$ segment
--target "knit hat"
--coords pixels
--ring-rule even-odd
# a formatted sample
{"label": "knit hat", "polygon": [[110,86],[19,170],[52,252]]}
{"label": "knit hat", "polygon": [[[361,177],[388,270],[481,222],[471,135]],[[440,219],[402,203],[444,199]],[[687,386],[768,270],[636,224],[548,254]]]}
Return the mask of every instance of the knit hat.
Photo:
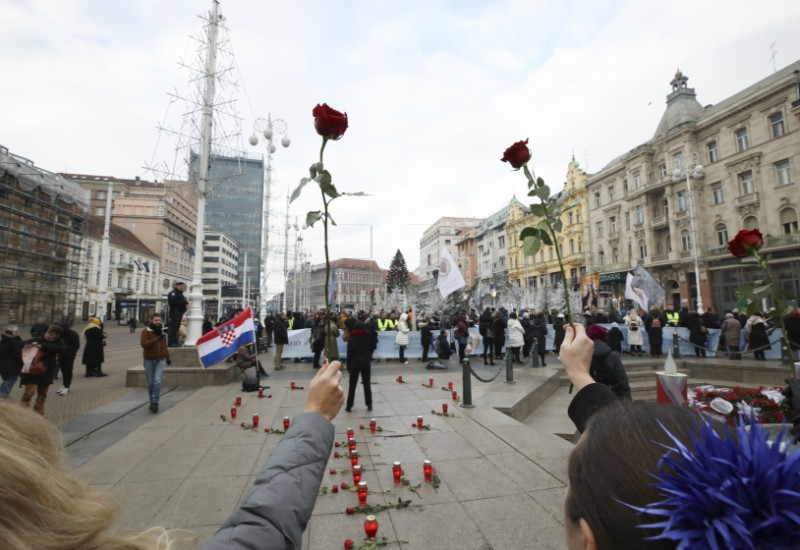
{"label": "knit hat", "polygon": [[605,339],[608,333],[607,329],[598,324],[593,324],[587,328],[587,335],[590,339],[594,341],[601,340]]}

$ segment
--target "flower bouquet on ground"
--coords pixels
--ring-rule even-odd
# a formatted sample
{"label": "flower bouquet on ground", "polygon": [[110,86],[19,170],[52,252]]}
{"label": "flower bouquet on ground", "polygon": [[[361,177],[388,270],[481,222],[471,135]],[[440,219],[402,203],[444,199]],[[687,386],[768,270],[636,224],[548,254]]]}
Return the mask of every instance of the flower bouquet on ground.
{"label": "flower bouquet on ground", "polygon": [[736,424],[741,416],[748,420],[751,416],[759,423],[783,423],[790,414],[790,406],[784,396],[780,387],[766,387],[762,386],[757,389],[750,389],[738,387],[730,388],[722,388],[711,386],[701,386],[692,390],[689,395],[689,406],[721,418],[732,425]]}

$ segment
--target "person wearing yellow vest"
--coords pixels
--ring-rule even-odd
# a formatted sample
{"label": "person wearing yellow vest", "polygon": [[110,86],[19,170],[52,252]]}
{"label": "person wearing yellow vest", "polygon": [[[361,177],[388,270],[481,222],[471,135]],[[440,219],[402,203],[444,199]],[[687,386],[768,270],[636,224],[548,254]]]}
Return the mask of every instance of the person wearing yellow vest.
{"label": "person wearing yellow vest", "polygon": [[388,321],[390,324],[390,326],[388,330],[397,330],[398,326],[398,321],[396,317],[396,313],[392,310],[389,315],[389,317]]}
{"label": "person wearing yellow vest", "polygon": [[290,313],[287,318],[286,320],[286,324],[287,330],[294,330],[293,325],[294,325],[295,317]]}
{"label": "person wearing yellow vest", "polygon": [[382,332],[384,331],[391,330],[393,326],[390,319],[387,319],[384,311],[381,311],[380,316],[377,320],[378,330]]}
{"label": "person wearing yellow vest", "polygon": [[669,326],[675,327],[679,326],[680,322],[680,317],[679,313],[674,311],[674,307],[672,304],[668,304],[666,310],[664,314],[666,318],[667,324]]}

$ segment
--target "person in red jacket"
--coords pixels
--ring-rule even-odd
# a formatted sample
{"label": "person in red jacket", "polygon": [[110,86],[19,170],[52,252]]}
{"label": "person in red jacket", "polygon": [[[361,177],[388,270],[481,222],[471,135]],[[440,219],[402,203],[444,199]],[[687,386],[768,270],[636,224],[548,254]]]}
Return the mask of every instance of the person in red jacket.
{"label": "person in red jacket", "polygon": [[140,344],[143,349],[144,369],[147,380],[150,404],[149,408],[151,412],[158,413],[161,383],[166,365],[171,363],[166,336],[163,329],[161,316],[156,314],[151,319],[147,326],[142,331],[140,337]]}

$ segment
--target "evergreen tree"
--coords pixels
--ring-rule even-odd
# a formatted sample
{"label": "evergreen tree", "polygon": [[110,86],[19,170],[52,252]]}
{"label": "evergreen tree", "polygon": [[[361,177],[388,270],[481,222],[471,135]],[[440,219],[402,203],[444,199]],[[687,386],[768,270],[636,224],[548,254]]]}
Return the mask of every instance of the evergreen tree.
{"label": "evergreen tree", "polygon": [[409,282],[409,275],[406,262],[400,250],[398,249],[390,265],[387,277],[387,292],[390,293],[396,290],[402,292],[404,292]]}

